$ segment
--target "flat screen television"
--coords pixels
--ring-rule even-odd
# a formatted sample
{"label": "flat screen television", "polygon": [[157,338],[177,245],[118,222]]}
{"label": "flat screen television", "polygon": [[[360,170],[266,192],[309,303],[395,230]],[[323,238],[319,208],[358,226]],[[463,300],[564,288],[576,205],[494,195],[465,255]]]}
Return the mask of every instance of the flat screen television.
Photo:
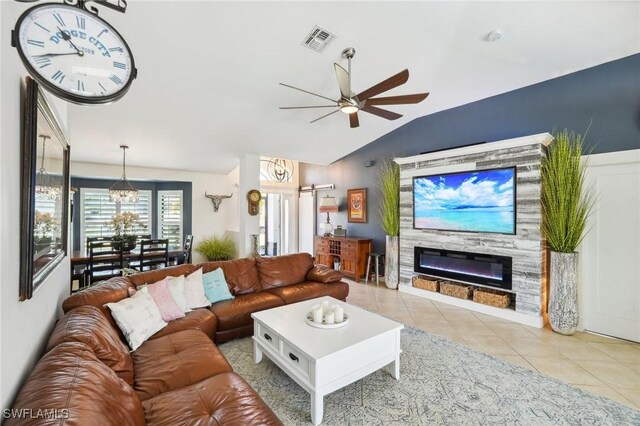
{"label": "flat screen television", "polygon": [[480,170],[416,177],[413,178],[413,225],[415,229],[425,229],[455,231],[509,234],[515,234],[516,214],[516,167]]}

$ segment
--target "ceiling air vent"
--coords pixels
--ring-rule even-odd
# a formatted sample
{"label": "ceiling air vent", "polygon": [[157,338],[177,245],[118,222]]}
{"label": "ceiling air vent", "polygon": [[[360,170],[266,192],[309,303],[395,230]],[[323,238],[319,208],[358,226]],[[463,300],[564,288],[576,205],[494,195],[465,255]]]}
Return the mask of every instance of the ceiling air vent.
{"label": "ceiling air vent", "polygon": [[328,30],[323,28],[319,26],[315,26],[311,31],[305,38],[301,44],[319,53],[323,52],[326,48],[336,37],[336,35]]}

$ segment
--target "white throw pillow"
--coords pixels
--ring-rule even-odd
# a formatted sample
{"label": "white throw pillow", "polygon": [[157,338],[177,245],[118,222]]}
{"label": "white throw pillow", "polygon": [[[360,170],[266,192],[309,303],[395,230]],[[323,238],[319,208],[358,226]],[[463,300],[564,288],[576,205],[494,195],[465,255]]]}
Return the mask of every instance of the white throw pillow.
{"label": "white throw pillow", "polygon": [[202,268],[200,268],[186,277],[184,282],[185,290],[184,292],[188,307],[192,309],[203,307],[207,307],[211,305],[205,294],[203,282],[203,273]]}
{"label": "white throw pillow", "polygon": [[122,300],[116,303],[109,303],[105,305],[112,311],[110,312],[127,340],[132,351],[136,349],[150,337],[168,324],[162,320],[160,311],[148,291],[148,288],[142,287],[131,297]]}
{"label": "white throw pillow", "polygon": [[172,296],[178,306],[186,313],[191,312],[191,309],[189,308],[185,294],[185,276],[180,276],[178,277],[167,277],[168,280],[167,285]]}

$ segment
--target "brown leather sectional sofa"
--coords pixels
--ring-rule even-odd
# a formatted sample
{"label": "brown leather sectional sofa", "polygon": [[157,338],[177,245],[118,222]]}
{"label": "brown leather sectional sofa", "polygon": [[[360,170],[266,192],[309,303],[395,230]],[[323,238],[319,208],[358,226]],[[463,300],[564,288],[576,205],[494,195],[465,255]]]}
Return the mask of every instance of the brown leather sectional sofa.
{"label": "brown leather sectional sofa", "polygon": [[[244,259],[195,265],[183,265],[105,281],[69,297],[63,303],[64,316],[58,321],[48,343],[45,354],[36,366],[18,396],[13,408],[29,410],[23,419],[11,418],[4,424],[109,425],[281,425],[280,421],[259,396],[232,368],[213,342],[219,343],[238,337],[251,335],[253,331],[251,313],[283,305],[326,295],[345,300],[348,294],[348,285],[340,281],[342,274],[325,267],[313,265],[313,258],[307,253],[270,258]],[[130,352],[105,304],[128,298],[128,289],[170,276],[189,274],[200,267],[206,272],[221,267],[235,299],[216,303],[209,308],[196,309],[182,318],[172,321],[135,351]]]}

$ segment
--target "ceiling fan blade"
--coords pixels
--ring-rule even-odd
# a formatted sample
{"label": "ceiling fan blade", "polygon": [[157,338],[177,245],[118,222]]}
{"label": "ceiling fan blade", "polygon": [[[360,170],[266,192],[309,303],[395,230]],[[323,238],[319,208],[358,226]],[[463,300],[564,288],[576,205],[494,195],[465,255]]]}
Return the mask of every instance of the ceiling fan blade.
{"label": "ceiling fan blade", "polygon": [[330,115],[335,114],[335,113],[340,111],[338,108],[337,110],[322,116],[318,118],[311,121],[310,123],[313,123],[322,119],[329,116]]}
{"label": "ceiling fan blade", "polygon": [[334,62],[334,66],[337,79],[342,98],[347,99],[351,99],[351,91],[349,85],[349,75],[347,71],[342,67]]}
{"label": "ceiling fan blade", "polygon": [[322,108],[326,108],[331,107],[335,108],[339,106],[337,104],[335,105],[329,105],[309,106],[304,106],[284,107],[279,107],[279,109],[286,109],[284,110],[293,109],[303,109]]}
{"label": "ceiling fan blade", "polygon": [[332,102],[336,102],[335,100],[318,94],[310,92],[306,90],[295,87],[287,84],[282,83],[278,83],[281,85],[296,90],[312,95],[328,100]]}
{"label": "ceiling fan blade", "polygon": [[350,126],[351,128],[355,128],[359,127],[359,121],[358,117],[357,112],[356,112],[349,114],[349,118]]}
{"label": "ceiling fan blade", "polygon": [[381,82],[362,92],[357,95],[359,100],[362,101],[366,100],[381,93],[385,92],[403,84],[406,83],[409,77],[409,71],[406,69],[397,74]]}
{"label": "ceiling fan blade", "polygon": [[419,93],[421,94],[416,94],[396,96],[376,98],[370,98],[365,102],[369,105],[386,105],[409,104],[415,104],[420,102],[424,100],[430,93]]}
{"label": "ceiling fan blade", "polygon": [[402,117],[402,115],[367,104],[365,104],[361,109],[361,110],[386,119],[391,120],[395,120]]}

